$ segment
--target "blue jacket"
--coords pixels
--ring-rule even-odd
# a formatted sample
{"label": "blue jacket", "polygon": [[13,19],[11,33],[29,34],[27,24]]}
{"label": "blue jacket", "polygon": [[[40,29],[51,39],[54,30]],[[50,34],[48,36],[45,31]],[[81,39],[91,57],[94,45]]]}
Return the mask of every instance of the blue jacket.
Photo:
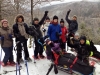
{"label": "blue jacket", "polygon": [[57,37],[56,33],[59,32],[57,33],[62,34],[60,25],[59,24],[57,25],[50,24],[48,30],[47,34],[50,38],[51,41],[54,41],[59,40],[59,37]]}

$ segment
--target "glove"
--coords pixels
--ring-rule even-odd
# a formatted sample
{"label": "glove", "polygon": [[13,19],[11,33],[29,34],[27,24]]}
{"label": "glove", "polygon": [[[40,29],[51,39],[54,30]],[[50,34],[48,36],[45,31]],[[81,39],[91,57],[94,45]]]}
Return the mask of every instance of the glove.
{"label": "glove", "polygon": [[12,34],[9,34],[9,38],[12,38]]}
{"label": "glove", "polygon": [[48,14],[48,11],[45,11],[45,14]]}
{"label": "glove", "polygon": [[74,33],[70,33],[69,32],[68,37],[74,37]]}
{"label": "glove", "polygon": [[68,12],[71,12],[71,9],[69,9]]}
{"label": "glove", "polygon": [[61,34],[57,32],[56,31],[56,35],[58,38]]}
{"label": "glove", "polygon": [[43,28],[42,31],[45,32],[47,30]]}
{"label": "glove", "polygon": [[44,35],[44,40],[49,37],[47,34],[45,37]]}
{"label": "glove", "polygon": [[1,35],[0,40],[4,40],[4,36],[2,36]]}

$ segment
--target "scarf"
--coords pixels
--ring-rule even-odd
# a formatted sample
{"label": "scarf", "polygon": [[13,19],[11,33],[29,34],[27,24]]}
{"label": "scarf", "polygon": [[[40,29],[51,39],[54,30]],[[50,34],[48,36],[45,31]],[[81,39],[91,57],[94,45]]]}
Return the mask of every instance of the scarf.
{"label": "scarf", "polygon": [[2,25],[2,29],[5,30],[9,30],[9,27],[3,27]]}
{"label": "scarf", "polygon": [[57,25],[58,25],[58,22],[51,21],[53,22],[50,24]]}
{"label": "scarf", "polygon": [[28,34],[27,34],[24,26],[24,22],[20,23],[18,21],[18,28],[21,35],[22,36],[24,36],[27,40],[28,38]]}

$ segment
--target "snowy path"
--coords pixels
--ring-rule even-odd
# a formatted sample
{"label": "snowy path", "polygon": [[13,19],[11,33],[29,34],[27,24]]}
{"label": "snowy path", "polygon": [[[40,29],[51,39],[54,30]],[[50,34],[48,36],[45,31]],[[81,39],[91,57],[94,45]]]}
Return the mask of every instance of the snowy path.
{"label": "snowy path", "polygon": [[[46,73],[47,73],[48,69],[50,67],[50,61],[48,61],[47,59],[40,59],[40,60],[36,60],[36,64],[35,65],[33,61],[28,63],[29,75],[46,75]],[[26,68],[24,64],[22,64],[21,75],[27,75]],[[1,72],[2,70],[8,70],[8,71],[12,71],[16,69],[16,67],[3,67],[1,68]],[[95,75],[100,75],[100,65],[97,64],[95,65],[96,66],[96,74]],[[2,74],[2,75],[16,75],[16,72],[14,71],[14,72],[10,72],[6,74]],[[32,57],[33,54],[33,48],[29,48],[30,57]],[[59,71],[59,73],[57,75],[70,75],[66,73],[65,72]],[[53,70],[52,70],[49,75],[55,75]],[[96,45],[97,49],[100,51],[100,45]],[[14,51],[14,60],[16,60],[16,56]],[[2,59],[3,59],[4,53],[2,54]],[[45,52],[44,53],[45,54]],[[1,50],[1,49],[0,49]],[[0,51],[1,52],[1,51]]]}

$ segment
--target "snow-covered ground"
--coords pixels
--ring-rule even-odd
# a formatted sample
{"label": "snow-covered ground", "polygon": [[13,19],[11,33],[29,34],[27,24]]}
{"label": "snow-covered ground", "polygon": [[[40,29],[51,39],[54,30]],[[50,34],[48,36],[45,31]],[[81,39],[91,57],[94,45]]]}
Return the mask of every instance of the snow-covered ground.
{"label": "snow-covered ground", "polygon": [[[50,61],[46,59],[40,59],[40,60],[36,60],[36,63],[34,64],[34,60],[31,62],[28,63],[29,75],[46,75],[47,72],[49,67],[50,67]],[[1,67],[1,73],[3,72],[3,70],[7,70],[7,71],[14,71],[14,72],[10,72],[6,74],[2,74],[2,75],[16,75],[16,72],[14,70],[16,69],[16,67],[10,67],[8,66],[8,67]],[[27,75],[27,71],[26,71],[26,68],[24,64],[21,64],[22,65],[22,69],[21,69],[21,75]],[[95,65],[96,66],[95,73],[96,73],[95,75],[100,75],[100,70],[99,69],[100,69],[100,65],[98,64]],[[29,50],[30,56],[32,58],[34,47],[32,48],[27,49]],[[70,75],[66,73],[59,70],[59,73],[57,75]],[[97,48],[99,52],[100,51],[100,45],[96,45]],[[49,75],[55,75],[53,70],[52,70]],[[14,60],[16,61],[16,55],[14,51]],[[2,53],[2,60],[4,56],[4,53]],[[45,52],[44,52],[44,55],[45,55]],[[30,45],[28,44],[28,45]],[[1,49],[0,49],[1,50]],[[0,51],[1,52],[1,51]]]}

